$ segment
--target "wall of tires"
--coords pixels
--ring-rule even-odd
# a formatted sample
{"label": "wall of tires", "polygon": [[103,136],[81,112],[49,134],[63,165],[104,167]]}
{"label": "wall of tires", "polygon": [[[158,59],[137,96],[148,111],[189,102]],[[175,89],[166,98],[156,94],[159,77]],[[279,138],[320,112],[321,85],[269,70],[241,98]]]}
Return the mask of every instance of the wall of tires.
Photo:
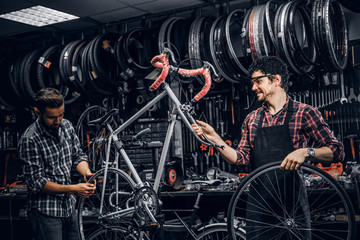
{"label": "wall of tires", "polygon": [[82,39],[74,39],[68,43],[51,45],[9,54],[1,57],[1,69],[4,87],[0,94],[2,107],[10,110],[32,104],[36,91],[44,87],[55,87],[65,95],[69,104],[82,95],[89,97],[108,97],[126,90],[126,83],[143,77],[153,70],[150,61],[153,56],[162,52],[164,47],[172,48],[180,61],[191,58],[187,66],[195,68],[201,65],[201,60],[213,63],[218,73],[227,81],[240,84],[248,74],[247,67],[259,57],[267,55],[277,55],[287,62],[294,74],[306,75],[322,71],[342,70],[346,67],[348,56],[348,35],[344,13],[339,3],[335,1],[314,1],[310,4],[305,1],[286,1],[282,4],[277,1],[269,1],[246,9],[236,9],[220,15],[216,11],[212,15],[191,17],[171,16],[156,27],[130,29],[126,32],[106,32]]}
{"label": "wall of tires", "polygon": [[[247,69],[252,62],[263,56],[272,55],[278,56],[288,64],[292,74],[289,94],[297,100],[314,105],[323,111],[330,111],[341,99],[341,80],[349,63],[350,49],[346,17],[341,4],[337,1],[324,0],[306,1],[271,1],[226,2],[209,4],[205,7],[179,10],[153,17],[152,22],[141,19],[111,24],[82,35],[71,33],[47,42],[42,39],[27,46],[19,46],[3,53],[0,57],[1,82],[3,86],[0,90],[0,107],[6,113],[26,111],[30,115],[35,93],[43,87],[53,87],[59,89],[66,99],[67,117],[75,123],[81,112],[92,105],[101,105],[108,109],[119,108],[123,119],[135,112],[157,93],[149,91],[148,87],[152,82],[149,77],[154,70],[150,63],[151,59],[168,47],[175,54],[176,62],[184,68],[198,68],[206,61],[213,65],[217,76],[212,75],[213,85],[207,98],[195,106],[203,119],[223,129],[222,135],[237,143],[240,135],[232,130],[238,129],[247,113],[256,107],[255,98],[252,94]],[[186,78],[175,76],[169,80],[180,82],[179,88],[182,99],[188,98],[202,87],[204,81],[198,77]],[[159,104],[148,117],[163,118],[167,115]],[[215,107],[219,110],[214,111],[206,110]],[[225,128],[220,125],[221,121],[226,123]]]}

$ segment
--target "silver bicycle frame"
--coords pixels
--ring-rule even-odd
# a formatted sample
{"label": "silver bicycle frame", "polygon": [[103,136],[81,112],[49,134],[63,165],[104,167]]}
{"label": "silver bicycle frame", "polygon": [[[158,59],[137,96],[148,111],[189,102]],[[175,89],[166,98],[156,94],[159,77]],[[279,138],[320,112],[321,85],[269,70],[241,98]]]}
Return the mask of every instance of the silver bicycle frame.
{"label": "silver bicycle frame", "polygon": [[[153,188],[155,192],[158,192],[159,187],[165,164],[166,159],[168,152],[172,135],[173,134],[176,121],[178,114],[186,126],[193,132],[195,137],[201,142],[207,145],[210,145],[197,136],[192,127],[188,119],[185,115],[182,109],[182,105],[175,94],[167,83],[163,83],[164,90],[142,108],[125,122],[115,130],[112,130],[111,126],[108,126],[110,132],[109,140],[107,144],[104,178],[101,200],[100,207],[100,216],[102,213],[102,209],[104,198],[108,167],[110,152],[110,146],[114,143],[125,162],[127,166],[131,172],[133,178],[138,187],[144,186],[144,183],[141,179],[126,152],[122,147],[122,142],[117,135],[125,129],[142,115],[155,105],[158,102],[166,96],[169,96],[173,104],[168,127],[162,150],[160,159],[157,170]],[[155,222],[156,220],[152,215],[150,212],[150,216]]]}

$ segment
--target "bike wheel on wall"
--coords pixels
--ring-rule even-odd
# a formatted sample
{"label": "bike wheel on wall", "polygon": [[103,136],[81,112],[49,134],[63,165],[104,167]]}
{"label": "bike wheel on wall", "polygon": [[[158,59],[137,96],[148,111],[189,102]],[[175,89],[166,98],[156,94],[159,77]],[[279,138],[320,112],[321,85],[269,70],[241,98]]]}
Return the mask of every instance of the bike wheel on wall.
{"label": "bike wheel on wall", "polygon": [[107,111],[106,110],[105,108],[101,106],[96,105],[88,108],[81,114],[77,122],[75,130],[76,130],[77,135],[79,138],[81,146],[84,152],[86,153],[91,150],[90,145],[90,141],[99,134],[101,130],[96,127],[87,125],[88,122],[99,118],[105,115]]}
{"label": "bike wheel on wall", "polygon": [[[231,199],[228,211],[228,229],[232,239],[235,239],[235,231],[238,227],[245,228],[247,240],[250,235],[255,239],[354,239],[356,234],[354,210],[347,194],[337,180],[324,171],[312,165],[305,163],[296,171],[284,171],[279,169],[280,162],[275,162],[265,165],[257,169],[242,181]],[[282,178],[283,174],[290,177]]]}

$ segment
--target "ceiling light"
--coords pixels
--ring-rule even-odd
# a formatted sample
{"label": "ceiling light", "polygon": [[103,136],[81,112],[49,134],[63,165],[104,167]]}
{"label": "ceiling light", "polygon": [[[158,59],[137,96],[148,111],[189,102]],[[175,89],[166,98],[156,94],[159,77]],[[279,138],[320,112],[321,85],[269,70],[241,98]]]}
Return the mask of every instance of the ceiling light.
{"label": "ceiling light", "polygon": [[2,18],[18,22],[35,26],[39,27],[71,20],[79,18],[79,17],[52,9],[48,8],[39,5],[33,7],[20,10],[0,15],[0,18]]}

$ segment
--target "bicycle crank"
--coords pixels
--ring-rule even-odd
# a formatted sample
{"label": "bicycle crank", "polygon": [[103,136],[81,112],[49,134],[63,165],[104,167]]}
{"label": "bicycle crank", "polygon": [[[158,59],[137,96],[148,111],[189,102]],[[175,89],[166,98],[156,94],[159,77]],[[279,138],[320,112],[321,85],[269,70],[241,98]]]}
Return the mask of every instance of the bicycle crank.
{"label": "bicycle crank", "polygon": [[152,222],[156,225],[157,221],[155,218],[159,211],[159,201],[158,197],[156,193],[151,187],[145,186],[138,189],[135,194],[134,199],[135,212],[135,216],[141,223],[141,225],[143,225],[150,221],[151,222]]}

